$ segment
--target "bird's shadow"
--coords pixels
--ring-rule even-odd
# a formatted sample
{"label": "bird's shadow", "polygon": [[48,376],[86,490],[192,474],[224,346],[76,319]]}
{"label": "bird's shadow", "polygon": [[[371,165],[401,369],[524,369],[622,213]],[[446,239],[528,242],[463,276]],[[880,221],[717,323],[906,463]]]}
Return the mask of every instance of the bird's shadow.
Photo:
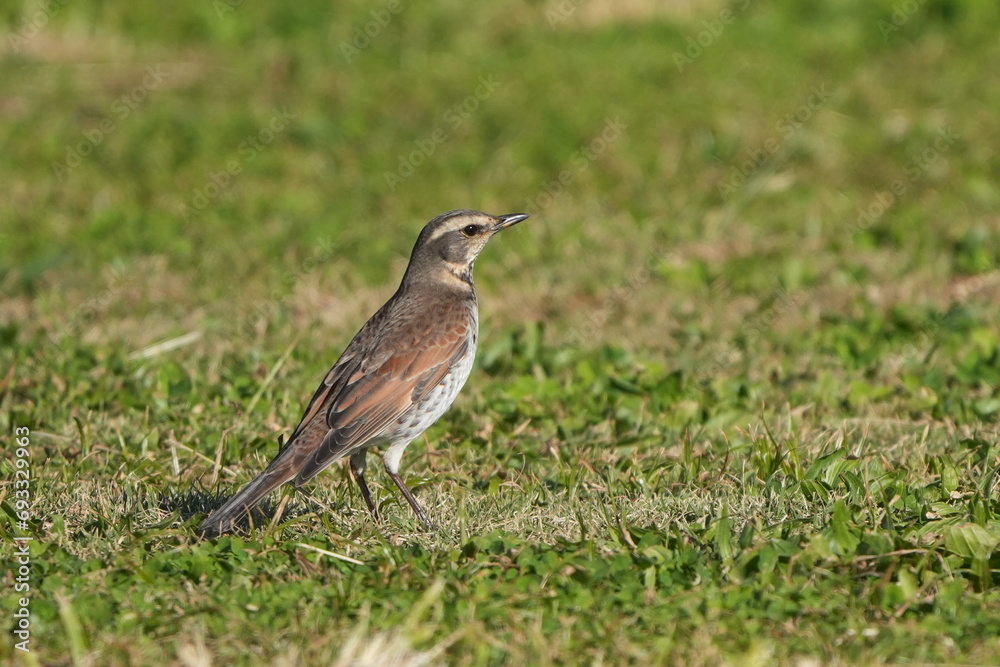
{"label": "bird's shadow", "polygon": [[[159,510],[177,516],[183,524],[195,517],[207,518],[209,514],[220,507],[230,498],[232,494],[195,487],[181,491],[162,493],[156,503]],[[235,523],[230,533],[245,535],[256,529],[269,525],[274,518],[281,503],[265,498],[254,507],[250,512]],[[290,499],[285,505],[280,516],[282,521],[317,512],[323,509],[313,503],[302,503]]]}

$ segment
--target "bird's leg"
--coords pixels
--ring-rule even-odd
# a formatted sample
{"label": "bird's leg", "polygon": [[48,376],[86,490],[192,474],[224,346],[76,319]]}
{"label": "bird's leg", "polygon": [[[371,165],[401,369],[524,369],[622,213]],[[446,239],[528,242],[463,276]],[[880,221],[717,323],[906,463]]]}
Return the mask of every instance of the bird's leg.
{"label": "bird's leg", "polygon": [[376,521],[380,520],[379,514],[370,492],[369,488],[364,478],[364,474],[366,467],[366,458],[367,450],[362,449],[351,456],[350,461],[350,469],[360,489],[363,498],[371,514]]}
{"label": "bird's leg", "polygon": [[406,486],[399,474],[393,471],[387,470],[389,475],[403,494],[406,499],[417,516],[422,522],[427,530],[431,531],[435,529],[435,525],[430,522],[426,516],[423,510],[410,490]]}

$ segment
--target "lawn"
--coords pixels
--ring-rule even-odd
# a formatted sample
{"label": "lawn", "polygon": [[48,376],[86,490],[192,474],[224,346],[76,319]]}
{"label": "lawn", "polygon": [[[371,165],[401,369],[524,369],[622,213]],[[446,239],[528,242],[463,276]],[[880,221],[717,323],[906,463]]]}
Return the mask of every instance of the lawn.
{"label": "lawn", "polygon": [[[1000,664],[1000,77],[1000,6],[985,0],[648,2],[336,3],[151,2],[13,1],[0,8],[0,359],[0,529],[6,550],[0,659],[28,665],[225,664],[447,665],[755,665]],[[426,533],[375,458],[368,476],[385,521],[373,523],[345,465],[336,464],[301,490],[272,494],[266,526],[209,542],[197,536],[200,518],[264,468],[351,336],[394,291],[422,224],[454,207],[533,216],[495,239],[476,263],[482,329],[476,369],[452,410],[407,450],[402,474],[440,530]]]}

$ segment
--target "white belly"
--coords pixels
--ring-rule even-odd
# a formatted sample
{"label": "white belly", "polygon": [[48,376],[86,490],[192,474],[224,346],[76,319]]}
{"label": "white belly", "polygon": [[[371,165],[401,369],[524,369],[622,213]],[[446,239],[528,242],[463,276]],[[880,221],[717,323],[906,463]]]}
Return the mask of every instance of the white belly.
{"label": "white belly", "polygon": [[438,420],[451,406],[470,375],[475,357],[477,336],[473,336],[470,351],[454,369],[416,405],[399,418],[393,428],[387,429],[383,434],[383,438],[391,444],[382,457],[389,472],[398,472],[398,466],[404,450],[412,440],[419,436]]}

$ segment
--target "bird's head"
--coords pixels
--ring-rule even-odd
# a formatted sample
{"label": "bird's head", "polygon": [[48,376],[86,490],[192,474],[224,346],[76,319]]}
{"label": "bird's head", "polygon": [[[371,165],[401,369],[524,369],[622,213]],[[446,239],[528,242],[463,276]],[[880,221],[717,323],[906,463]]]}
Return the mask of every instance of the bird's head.
{"label": "bird's head", "polygon": [[472,283],[472,270],[474,262],[491,237],[500,231],[516,224],[529,217],[525,214],[512,214],[495,216],[473,210],[456,210],[437,216],[426,225],[419,236],[412,253],[405,281],[421,275],[440,275],[443,270],[465,282]]}

